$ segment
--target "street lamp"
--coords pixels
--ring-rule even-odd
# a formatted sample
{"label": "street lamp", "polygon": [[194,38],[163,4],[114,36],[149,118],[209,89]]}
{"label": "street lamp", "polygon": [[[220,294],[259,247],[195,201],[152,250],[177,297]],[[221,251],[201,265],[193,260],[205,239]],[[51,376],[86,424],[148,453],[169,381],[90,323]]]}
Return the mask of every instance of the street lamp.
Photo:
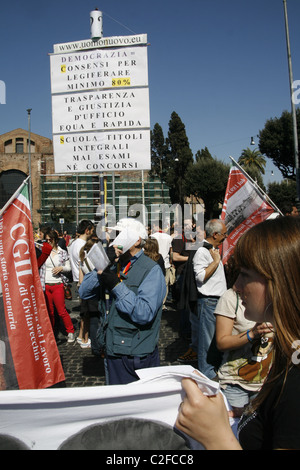
{"label": "street lamp", "polygon": [[292,66],[290,45],[289,32],[288,22],[287,7],[286,0],[283,0],[285,21],[286,37],[287,50],[289,73],[290,89],[293,124],[294,146],[295,167],[296,175],[296,186],[297,190],[296,203],[298,210],[300,210],[300,184],[299,163],[298,140],[297,128],[296,111],[295,104],[293,98],[293,79]]}
{"label": "street lamp", "polygon": [[30,208],[32,211],[32,190],[31,171],[31,113],[32,109],[27,109],[28,117],[28,155],[29,175],[29,196]]}

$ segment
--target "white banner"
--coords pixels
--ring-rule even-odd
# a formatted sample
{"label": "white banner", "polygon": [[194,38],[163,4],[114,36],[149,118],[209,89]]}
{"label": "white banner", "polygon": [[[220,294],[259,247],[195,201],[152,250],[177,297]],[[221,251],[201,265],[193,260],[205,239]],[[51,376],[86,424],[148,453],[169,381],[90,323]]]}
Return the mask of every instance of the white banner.
{"label": "white banner", "polygon": [[[137,371],[142,380],[126,385],[103,386],[93,387],[0,392],[0,448],[4,448],[2,442],[11,438],[17,439],[21,445],[33,450],[53,450],[66,447],[66,442],[76,441],[76,434],[108,422],[130,418],[165,424],[167,432],[171,432],[175,424],[180,404],[183,398],[183,391],[181,383],[183,377],[189,377],[196,381],[204,394],[211,395],[218,393],[219,385],[202,375],[197,375],[192,366],[173,366],[148,369]],[[132,442],[130,448],[155,449],[152,442]],[[108,434],[106,443],[97,443],[105,449],[119,449],[123,447],[113,447],[111,440],[112,436]],[[200,444],[186,437],[182,443],[186,442],[187,448],[201,449]],[[121,443],[126,436],[120,436]],[[145,447],[134,447],[140,445]]]}
{"label": "white banner", "polygon": [[126,88],[119,89],[116,87],[115,89],[93,92],[88,92],[76,94],[72,93],[52,96],[52,106],[53,134],[82,131],[89,131],[98,130],[103,131],[130,128],[150,128],[149,99],[149,92],[148,88]]}
{"label": "white banner", "polygon": [[149,169],[151,167],[150,154],[150,132],[146,130],[125,131],[111,132],[77,133],[62,135],[53,135],[53,143],[55,158],[55,173],[78,172],[128,171]]}
{"label": "white banner", "polygon": [[147,46],[142,46],[138,47],[133,47],[110,49],[99,49],[83,51],[65,54],[50,55],[51,77],[51,90],[52,94],[58,93],[79,92],[120,86],[143,87],[148,86],[148,75]]}

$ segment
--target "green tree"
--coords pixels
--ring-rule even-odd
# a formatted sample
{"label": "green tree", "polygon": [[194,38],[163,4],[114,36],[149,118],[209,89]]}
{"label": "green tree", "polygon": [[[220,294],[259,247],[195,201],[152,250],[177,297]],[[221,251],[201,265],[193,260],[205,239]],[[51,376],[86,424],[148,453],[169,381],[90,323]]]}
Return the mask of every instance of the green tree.
{"label": "green tree", "polygon": [[153,131],[151,131],[151,169],[149,173],[150,177],[158,177],[161,182],[161,189],[162,201],[163,199],[163,182],[166,181],[168,172],[167,151],[167,145],[164,136],[162,128],[157,122],[153,127]]}
{"label": "green tree", "polygon": [[59,222],[59,219],[62,218],[64,219],[65,223],[70,223],[74,221],[75,215],[75,209],[69,204],[71,203],[67,201],[64,203],[59,204],[61,205],[57,205],[54,201],[52,208],[51,206],[50,212],[51,218],[53,222]]}
{"label": "green tree", "polygon": [[196,162],[197,161],[199,161],[203,159],[214,159],[206,146],[205,148],[197,151],[195,155]]}
{"label": "green tree", "polygon": [[203,199],[205,206],[205,216],[206,220],[219,215],[221,211],[221,207],[224,201],[225,194],[229,175],[230,166],[213,158],[201,159],[190,165],[186,174],[185,183],[185,191],[190,194],[195,196],[198,200]]}
{"label": "green tree", "polygon": [[247,174],[251,177],[264,192],[266,192],[266,188],[264,184],[262,175],[261,173],[256,167],[244,165],[243,167],[242,167]]}
{"label": "green tree", "polygon": [[287,179],[279,183],[277,182],[269,183],[268,190],[267,194],[277,207],[281,210],[283,206],[287,203],[294,202],[296,199],[297,193],[296,186],[296,182]]}
{"label": "green tree", "polygon": [[152,129],[151,134],[151,168],[150,173],[149,171],[150,176],[155,176],[159,177],[162,181],[166,181],[167,170],[166,163],[167,147],[162,128],[157,122]]}
{"label": "green tree", "polygon": [[170,189],[170,196],[172,203],[178,203],[182,206],[184,203],[185,189],[184,181],[186,172],[189,165],[193,163],[193,156],[186,133],[185,126],[176,112],[172,112],[169,124],[168,138],[166,140],[168,148],[166,160],[168,167],[168,173],[166,179],[166,181]]}
{"label": "green tree", "polygon": [[257,171],[261,173],[261,174],[265,174],[266,159],[265,158],[258,149],[252,150],[248,147],[247,149],[243,149],[242,153],[238,161],[240,165],[240,166],[249,168]]}
{"label": "green tree", "polygon": [[[275,117],[275,118],[267,120],[264,129],[259,132],[259,150],[273,161],[274,165],[280,170],[284,178],[296,179],[295,163],[294,146],[292,114],[288,111],[284,111],[280,118]],[[297,120],[298,136],[300,142],[300,111],[299,107],[296,111]]]}

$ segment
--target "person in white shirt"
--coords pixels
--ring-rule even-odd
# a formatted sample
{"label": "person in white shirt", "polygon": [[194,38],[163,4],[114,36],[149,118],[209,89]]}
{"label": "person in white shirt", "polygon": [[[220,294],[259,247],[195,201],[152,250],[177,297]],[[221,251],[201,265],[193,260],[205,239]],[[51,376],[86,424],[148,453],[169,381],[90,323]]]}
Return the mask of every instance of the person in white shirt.
{"label": "person in white shirt", "polygon": [[205,225],[206,238],[203,243],[203,246],[198,249],[193,259],[193,266],[198,293],[198,367],[200,371],[210,379],[216,378],[216,370],[221,359],[220,354],[216,347],[215,340],[215,330],[216,322],[214,313],[216,305],[219,299],[227,289],[226,279],[224,269],[219,250],[218,248],[227,236],[227,230],[224,222],[218,219],[212,219]]}
{"label": "person in white shirt", "polygon": [[80,258],[79,254],[81,249],[85,244],[89,238],[93,235],[94,231],[94,223],[87,219],[83,219],[79,224],[77,228],[78,238],[71,243],[68,247],[68,251],[72,270],[73,281],[77,285],[79,281],[79,272]]}
{"label": "person in white shirt", "polygon": [[167,292],[163,304],[163,308],[165,308],[165,302],[168,295],[168,287],[170,283],[170,277],[171,269],[170,256],[172,249],[172,244],[173,238],[162,230],[162,223],[160,220],[158,225],[153,224],[153,233],[151,234],[151,238],[155,238],[157,240],[159,247],[159,253],[161,254],[164,261],[165,271],[165,277]]}
{"label": "person in white shirt", "polygon": [[[80,345],[81,348],[95,348],[96,340],[95,338],[98,327],[99,317],[98,303],[99,299],[97,297],[90,299],[80,299],[80,326],[79,333],[76,340]],[[79,285],[81,284],[86,274],[94,270],[95,266],[88,257],[88,253],[97,241],[92,238],[90,238],[81,249],[79,255],[80,259],[79,274]]]}
{"label": "person in white shirt", "polygon": [[46,233],[46,241],[52,246],[52,250],[45,263],[45,296],[48,312],[53,329],[54,329],[55,323],[54,306],[56,309],[58,314],[62,320],[68,336],[67,342],[74,342],[75,338],[74,333],[74,326],[65,305],[64,282],[67,282],[67,278],[64,279],[64,275],[72,270],[67,252],[58,246],[58,236],[56,231],[51,230]]}

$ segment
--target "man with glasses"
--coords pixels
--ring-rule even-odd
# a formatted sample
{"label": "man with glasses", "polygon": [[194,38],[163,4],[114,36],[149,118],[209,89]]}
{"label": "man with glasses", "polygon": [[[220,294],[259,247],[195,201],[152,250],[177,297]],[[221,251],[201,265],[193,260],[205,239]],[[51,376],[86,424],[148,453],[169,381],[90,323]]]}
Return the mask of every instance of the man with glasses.
{"label": "man with glasses", "polygon": [[203,243],[203,246],[198,249],[193,259],[193,266],[198,293],[198,367],[200,371],[210,379],[214,379],[221,359],[221,355],[216,348],[215,339],[215,321],[214,311],[219,298],[227,289],[225,274],[223,265],[218,247],[220,246],[227,236],[227,231],[224,222],[219,219],[213,219],[208,221],[205,227],[206,238]]}

